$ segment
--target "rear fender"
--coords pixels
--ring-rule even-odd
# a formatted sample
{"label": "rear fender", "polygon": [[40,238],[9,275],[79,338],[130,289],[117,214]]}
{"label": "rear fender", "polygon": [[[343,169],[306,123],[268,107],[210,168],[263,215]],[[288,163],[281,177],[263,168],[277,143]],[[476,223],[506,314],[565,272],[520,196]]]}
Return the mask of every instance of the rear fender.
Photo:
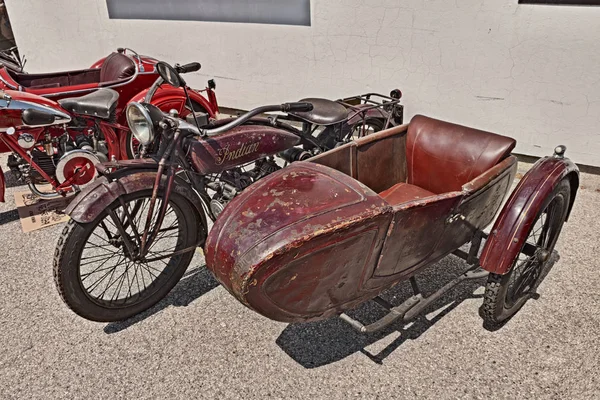
{"label": "rear fender", "polygon": [[0,168],[0,202],[5,202],[5,179],[3,171],[1,167]]}
{"label": "rear fender", "polygon": [[[101,213],[106,208],[121,196],[143,190],[153,189],[156,176],[156,170],[142,169],[130,169],[119,173],[119,178],[111,182],[105,175],[95,180],[93,184],[85,188],[71,203],[64,212],[78,223],[89,223],[95,220]],[[175,179],[172,190],[186,198],[193,205],[200,217],[201,223],[198,229],[207,233],[208,229],[207,223],[201,200],[190,185],[179,177],[175,177]],[[165,186],[166,176],[161,180],[161,186]]]}
{"label": "rear fender", "polygon": [[547,157],[538,161],[521,180],[503,208],[498,217],[487,240],[480,258],[480,264],[482,268],[490,272],[502,275],[508,273],[526,240],[530,229],[546,197],[550,195],[556,186],[566,177],[571,183],[571,195],[569,207],[569,214],[572,208],[579,185],[579,171],[576,165],[568,159]]}

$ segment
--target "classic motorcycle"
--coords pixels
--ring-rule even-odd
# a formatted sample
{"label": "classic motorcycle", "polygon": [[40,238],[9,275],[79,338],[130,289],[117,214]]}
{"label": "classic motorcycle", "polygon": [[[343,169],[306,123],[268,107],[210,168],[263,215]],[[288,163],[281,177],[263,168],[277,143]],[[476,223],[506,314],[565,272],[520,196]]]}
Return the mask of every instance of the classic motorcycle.
{"label": "classic motorcycle", "polygon": [[[41,96],[57,101],[61,99],[77,97],[89,94],[99,89],[112,89],[119,94],[115,110],[114,122],[126,127],[125,108],[129,102],[151,102],[146,99],[150,91],[152,103],[165,111],[176,109],[183,118],[192,110],[201,111],[215,117],[218,112],[218,105],[215,93],[216,84],[214,80],[209,80],[206,89],[198,91],[187,88],[188,94],[193,102],[191,106],[187,103],[183,88],[176,88],[166,85],[153,85],[160,77],[156,70],[157,59],[139,54],[129,48],[118,48],[117,51],[95,62],[90,68],[79,70],[38,74],[30,74],[23,72],[24,60],[13,54],[0,59],[0,89],[20,91]],[[119,135],[119,144],[122,150],[120,158],[133,158],[137,149],[137,144],[130,132],[126,131],[124,135]],[[14,68],[15,63],[21,71]]]}
{"label": "classic motorcycle", "polygon": [[[56,102],[41,96],[21,91],[2,91],[0,101],[0,152],[11,152],[8,161],[9,168],[22,180],[26,182],[32,192],[41,198],[51,198],[79,191],[92,181],[96,175],[95,162],[132,158],[137,152],[137,142],[128,127],[119,123],[120,103],[124,101],[116,90],[103,88],[83,96],[61,99]],[[192,91],[187,88],[160,89],[163,82],[158,74],[153,74],[158,77],[152,85],[141,92],[146,101],[160,107],[170,109],[174,107],[184,115],[189,114],[191,109],[199,110],[191,95],[189,104],[181,100],[179,93],[183,93],[183,100]],[[181,73],[197,71],[201,66],[197,63],[177,67]],[[4,202],[4,177],[0,168],[0,200]],[[42,190],[37,186],[42,183],[50,184],[52,191]],[[207,116],[214,117],[216,112],[211,111]],[[171,95],[166,96],[164,91],[171,91]]]}
{"label": "classic motorcycle", "polygon": [[[305,322],[338,316],[362,333],[376,332],[399,320],[408,323],[459,282],[488,276],[481,314],[488,327],[497,326],[513,316],[533,294],[554,258],[554,249],[563,225],[572,210],[579,183],[579,168],[564,156],[566,148],[558,145],[553,156],[540,159],[521,180],[502,209],[489,234],[483,231],[491,223],[509,191],[517,170],[517,158],[510,153],[517,143],[511,138],[417,115],[409,124],[373,134],[272,174],[233,200],[213,226],[205,245],[206,264],[223,286],[244,305],[266,317],[283,322]],[[420,290],[416,277],[421,270],[450,254],[463,258],[471,267],[427,298]],[[387,312],[381,319],[366,325],[344,312],[372,299]],[[396,307],[379,296],[382,292],[402,281],[409,281],[415,294]],[[471,247],[465,251],[460,248],[469,242]]]}

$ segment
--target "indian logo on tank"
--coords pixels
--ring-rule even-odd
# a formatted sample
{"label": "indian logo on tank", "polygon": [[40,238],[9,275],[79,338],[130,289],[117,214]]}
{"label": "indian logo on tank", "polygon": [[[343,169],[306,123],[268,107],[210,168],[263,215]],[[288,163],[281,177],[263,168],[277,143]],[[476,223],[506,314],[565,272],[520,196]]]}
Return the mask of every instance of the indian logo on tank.
{"label": "indian logo on tank", "polygon": [[231,149],[229,144],[225,147],[219,149],[215,162],[216,165],[222,165],[224,162],[236,160],[245,156],[253,153],[257,151],[261,142],[253,142],[251,143],[242,143],[241,146],[233,149]]}

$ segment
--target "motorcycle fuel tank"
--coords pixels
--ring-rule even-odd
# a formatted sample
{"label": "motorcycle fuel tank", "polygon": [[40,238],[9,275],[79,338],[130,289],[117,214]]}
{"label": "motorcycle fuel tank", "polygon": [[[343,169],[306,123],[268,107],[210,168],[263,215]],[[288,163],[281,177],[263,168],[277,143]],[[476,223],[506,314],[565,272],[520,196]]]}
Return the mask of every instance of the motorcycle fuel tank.
{"label": "motorcycle fuel tank", "polygon": [[299,143],[300,137],[283,130],[264,126],[250,125],[235,128],[228,132],[221,135],[195,140],[190,144],[187,151],[196,172],[203,174],[217,173],[238,166],[281,152]]}

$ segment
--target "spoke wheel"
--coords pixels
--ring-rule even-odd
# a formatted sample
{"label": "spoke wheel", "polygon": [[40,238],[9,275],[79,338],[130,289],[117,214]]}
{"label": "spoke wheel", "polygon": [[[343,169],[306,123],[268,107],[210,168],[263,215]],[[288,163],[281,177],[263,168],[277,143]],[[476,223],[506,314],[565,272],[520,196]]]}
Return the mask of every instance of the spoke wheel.
{"label": "spoke wheel", "polygon": [[570,185],[568,180],[564,179],[544,202],[530,229],[526,240],[508,273],[504,275],[490,274],[487,281],[482,314],[485,322],[492,325],[501,323],[513,316],[534,293],[540,283],[544,270],[550,259],[566,217],[570,198]]}
{"label": "spoke wheel", "polygon": [[381,131],[384,127],[384,123],[381,119],[371,118],[367,118],[364,123],[360,122],[353,126],[349,135],[348,139],[351,141],[367,136],[373,133]]}
{"label": "spoke wheel", "polygon": [[96,220],[88,224],[80,224],[71,220],[63,231],[57,247],[54,266],[55,281],[62,298],[73,311],[85,318],[97,321],[118,321],[136,314],[152,306],[166,295],[180,279],[193,257],[193,251],[175,254],[198,243],[198,226],[200,220],[187,200],[175,192],[171,193],[162,224],[157,226],[158,215],[162,206],[160,194],[150,220],[150,232],[156,231],[155,239],[147,246],[147,254],[141,254],[141,241],[149,213],[151,192],[147,190],[124,196],[124,206],[117,200],[101,213]]}

